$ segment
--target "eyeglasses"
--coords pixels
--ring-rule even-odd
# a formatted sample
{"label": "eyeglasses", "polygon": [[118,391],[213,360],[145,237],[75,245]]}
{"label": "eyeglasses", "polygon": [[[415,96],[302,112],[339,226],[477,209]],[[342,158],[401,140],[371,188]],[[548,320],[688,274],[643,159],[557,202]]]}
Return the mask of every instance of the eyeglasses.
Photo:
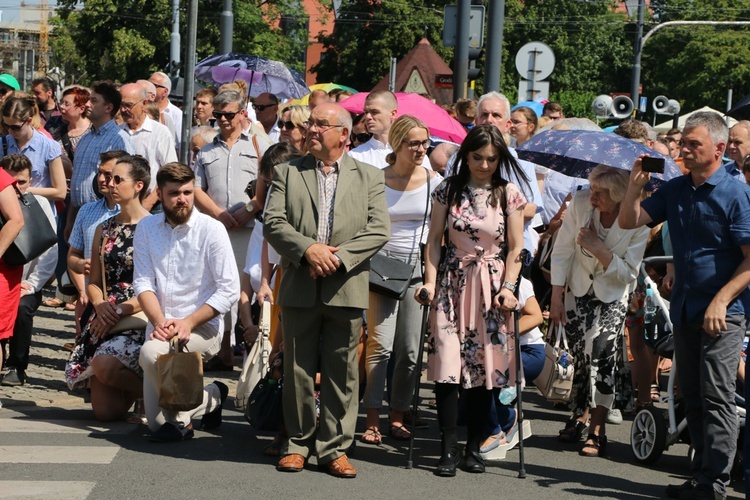
{"label": "eyeglasses", "polygon": [[121,109],[129,110],[141,102],[141,101],[131,103],[121,102]]}
{"label": "eyeglasses", "polygon": [[351,138],[353,142],[355,141],[359,143],[363,143],[367,142],[372,138],[372,134],[366,133],[360,133],[358,134],[352,134]]}
{"label": "eyeglasses", "polygon": [[278,105],[273,103],[271,104],[262,105],[260,104],[254,104],[252,105],[253,109],[257,111],[261,111],[261,112],[268,108]]}
{"label": "eyeglasses", "polygon": [[408,148],[409,149],[413,151],[418,151],[421,145],[426,151],[430,146],[431,142],[430,138],[426,140],[422,141],[402,141],[407,144]]}
{"label": "eyeglasses", "polygon": [[285,129],[289,131],[293,130],[296,126],[292,121],[287,121],[279,120],[278,123],[278,127],[281,129]]}
{"label": "eyeglasses", "polygon": [[133,182],[135,181],[129,179],[125,179],[118,175],[113,175],[112,177],[111,175],[111,180],[115,185],[119,185],[124,182]]}
{"label": "eyeglasses", "polygon": [[3,126],[12,131],[18,132],[19,131],[23,128],[26,123],[24,123],[20,125],[12,125],[5,123],[3,123]]}
{"label": "eyeglasses", "polygon": [[344,126],[340,124],[333,124],[335,125],[317,123],[312,121],[307,121],[303,123],[308,129],[312,129],[314,127],[318,129],[320,133],[324,133],[329,130],[333,128],[340,127]]}
{"label": "eyeglasses", "polygon": [[227,119],[228,121],[232,121],[239,112],[225,112],[213,111],[212,114],[215,119],[219,120],[223,117]]}
{"label": "eyeglasses", "polygon": [[100,169],[97,172],[97,174],[103,176],[108,183],[112,178],[112,176],[111,172],[107,172]]}

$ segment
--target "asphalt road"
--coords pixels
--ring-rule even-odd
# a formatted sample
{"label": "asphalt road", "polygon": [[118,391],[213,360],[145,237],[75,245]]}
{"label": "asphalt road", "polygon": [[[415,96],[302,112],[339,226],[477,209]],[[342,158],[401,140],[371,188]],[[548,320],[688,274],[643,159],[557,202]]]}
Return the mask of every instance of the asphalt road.
{"label": "asphalt road", "polygon": [[[359,474],[354,480],[335,479],[317,470],[313,460],[301,474],[275,472],[275,460],[261,454],[262,447],[272,439],[268,434],[257,435],[228,402],[224,424],[213,434],[197,431],[194,440],[173,444],[148,443],[146,427],[124,422],[103,425],[95,421],[81,394],[70,394],[61,382],[66,352],[61,346],[72,337],[69,313],[42,308],[38,318],[28,385],[20,389],[0,388],[0,481],[0,498],[80,499],[205,498],[217,499],[256,498],[484,498],[559,499],[592,497],[625,499],[662,498],[666,484],[682,482],[687,468],[687,444],[675,444],[653,466],[645,467],[634,462],[629,443],[630,419],[618,426],[608,426],[609,456],[605,458],[586,458],[578,456],[579,445],[562,445],[555,439],[568,414],[552,409],[534,389],[524,391],[526,419],[530,420],[533,436],[525,440],[525,479],[519,479],[519,449],[509,451],[505,460],[493,464],[483,476],[459,472],[455,478],[437,478],[431,473],[439,452],[439,437],[435,412],[424,407],[423,414],[431,428],[418,431],[413,470],[405,469],[407,445],[385,437],[381,447],[358,443],[351,459]],[[741,481],[735,481],[730,488],[730,498],[745,498]],[[238,376],[237,369],[233,374],[221,373],[221,379],[230,382]],[[430,385],[423,384],[423,397],[430,398]],[[364,429],[364,414],[362,410],[358,429]]]}

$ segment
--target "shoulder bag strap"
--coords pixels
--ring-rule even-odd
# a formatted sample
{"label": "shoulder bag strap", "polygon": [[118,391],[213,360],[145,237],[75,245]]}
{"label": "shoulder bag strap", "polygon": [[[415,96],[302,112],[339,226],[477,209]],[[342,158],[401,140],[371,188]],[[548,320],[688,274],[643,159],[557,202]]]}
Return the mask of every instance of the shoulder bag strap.
{"label": "shoulder bag strap", "polygon": [[[258,168],[260,164],[261,156],[259,151],[259,147],[256,134],[253,134],[252,137],[253,144],[256,151],[256,155],[258,163]],[[258,173],[260,173],[259,170]]]}
{"label": "shoulder bag strap", "polygon": [[72,161],[74,160],[74,153],[72,145],[70,138],[66,129],[61,133],[61,141],[69,159]]}

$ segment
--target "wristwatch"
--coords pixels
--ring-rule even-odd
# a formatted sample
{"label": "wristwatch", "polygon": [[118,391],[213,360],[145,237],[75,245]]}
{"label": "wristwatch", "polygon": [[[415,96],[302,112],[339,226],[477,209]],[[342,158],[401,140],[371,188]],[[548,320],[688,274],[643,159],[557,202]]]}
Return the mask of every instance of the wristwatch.
{"label": "wristwatch", "polygon": [[115,310],[119,317],[123,315],[123,311],[121,307],[118,304],[115,308]]}
{"label": "wristwatch", "polygon": [[502,287],[507,289],[511,291],[511,292],[515,292],[516,290],[516,285],[513,283],[507,281],[502,284]]}
{"label": "wristwatch", "polygon": [[250,213],[252,213],[254,210],[254,205],[252,201],[252,200],[245,205],[245,210]]}

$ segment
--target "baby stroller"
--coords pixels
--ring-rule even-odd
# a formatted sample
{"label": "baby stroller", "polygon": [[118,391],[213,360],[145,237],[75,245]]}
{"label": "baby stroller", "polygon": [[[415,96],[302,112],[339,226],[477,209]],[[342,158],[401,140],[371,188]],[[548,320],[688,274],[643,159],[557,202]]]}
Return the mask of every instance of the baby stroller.
{"label": "baby stroller", "polygon": [[[653,295],[656,311],[654,320],[644,326],[644,338],[647,344],[660,356],[672,359],[672,367],[668,378],[667,395],[660,398],[660,403],[667,402],[667,410],[653,406],[640,409],[635,416],[631,429],[631,448],[637,461],[646,464],[654,464],[666,449],[681,440],[689,444],[690,440],[687,428],[687,423],[680,402],[676,401],[675,392],[677,360],[674,355],[672,323],[669,318],[669,305],[656,290],[656,285],[646,272],[646,266],[671,263],[673,257],[650,257],[644,259],[640,271],[646,286],[654,290]],[[735,460],[736,467],[741,455],[746,413],[744,399],[736,394],[737,412],[740,428],[738,449]],[[687,456],[692,459],[692,447]]]}

